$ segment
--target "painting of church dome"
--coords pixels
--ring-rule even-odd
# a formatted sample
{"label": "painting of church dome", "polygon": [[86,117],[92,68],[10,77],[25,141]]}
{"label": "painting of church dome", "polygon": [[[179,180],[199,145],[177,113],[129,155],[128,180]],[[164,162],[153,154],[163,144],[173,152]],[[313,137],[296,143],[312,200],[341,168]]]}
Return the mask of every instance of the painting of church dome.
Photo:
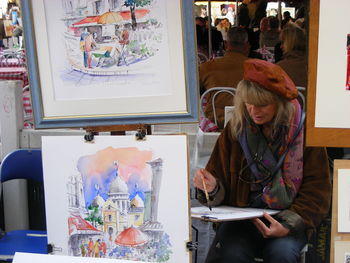
{"label": "painting of church dome", "polygon": [[94,199],[92,203],[92,206],[103,207],[103,206],[105,202],[105,200],[98,194]]}
{"label": "painting of church dome", "polygon": [[128,188],[126,183],[122,180],[120,176],[116,176],[116,177],[112,182],[110,186],[109,194],[116,193],[128,193]]}
{"label": "painting of church dome", "polygon": [[134,208],[144,208],[145,206],[144,207],[144,202],[141,197],[137,194],[131,201],[130,206]]}

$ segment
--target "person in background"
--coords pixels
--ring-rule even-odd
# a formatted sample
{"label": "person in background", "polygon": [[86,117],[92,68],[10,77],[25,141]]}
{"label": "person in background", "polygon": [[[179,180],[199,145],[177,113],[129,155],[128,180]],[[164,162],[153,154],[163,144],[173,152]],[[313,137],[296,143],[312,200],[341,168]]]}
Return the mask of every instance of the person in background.
{"label": "person in background", "polygon": [[267,17],[265,17],[261,19],[260,24],[260,28],[259,26],[260,32],[265,32],[269,30],[269,22]]}
{"label": "person in background", "polygon": [[226,15],[226,17],[229,21],[232,26],[236,25],[235,24],[235,14],[234,7],[236,6],[232,5],[229,5],[228,7],[228,11]]}
{"label": "person in background", "polygon": [[238,10],[237,16],[238,22],[238,26],[245,28],[248,28],[250,24],[250,20],[249,13],[248,4],[250,4],[251,0],[243,0],[241,5],[239,5]]}
{"label": "person in background", "polygon": [[224,222],[219,225],[213,242],[207,256],[206,263],[243,262],[255,262],[254,258],[258,256],[263,258],[264,262],[275,263],[297,263],[300,257],[300,252],[315,229],[328,212],[331,198],[331,186],[326,152],[324,148],[304,147],[304,129],[303,112],[297,100],[298,92],[293,82],[280,66],[262,60],[250,59],[244,62],[244,79],[239,82],[234,100],[235,109],[232,118],[219,137],[205,169],[197,170],[193,180],[197,193],[197,198],[202,204],[207,205],[204,189],[208,190],[211,206],[224,205],[242,207],[267,208],[280,210],[274,217],[264,213],[262,218],[255,218],[251,220]]}
{"label": "person in background", "polygon": [[281,24],[281,28],[283,29],[286,24],[290,22],[293,22],[293,18],[291,16],[289,11],[285,11],[284,13],[283,11],[283,18]]}
{"label": "person in background", "polygon": [[[202,94],[206,91],[214,87],[236,87],[237,83],[243,78],[243,62],[248,59],[249,46],[247,33],[245,29],[237,27],[229,28],[227,35],[226,50],[224,56],[219,58],[214,59],[199,65],[199,78],[201,93]],[[222,129],[224,124],[224,107],[232,104],[232,96],[226,93],[222,93],[217,96],[215,102],[219,128]],[[214,92],[208,94],[207,99],[208,103],[205,109],[205,114],[208,119],[212,121],[214,120],[212,105],[211,103]]]}
{"label": "person in background", "polygon": [[13,42],[19,45],[17,46],[19,47],[23,46],[22,45],[20,36],[21,37],[22,37],[23,29],[19,24],[18,20],[17,20],[13,27],[13,39],[15,39],[17,40]]}
{"label": "person in background", "polygon": [[251,27],[254,28],[258,29],[260,25],[261,20],[267,15],[266,11],[267,7],[267,0],[259,0],[257,1],[256,2],[256,9],[254,15],[254,16],[251,23]]}
{"label": "person in background", "polygon": [[3,41],[3,40],[5,37],[5,30],[4,26],[3,19],[0,19],[0,49],[5,48]]}
{"label": "person in background", "polygon": [[296,20],[301,18],[305,18],[306,8],[305,10],[305,6],[302,2],[301,4],[297,9],[295,16],[295,18]]}
{"label": "person in background", "polygon": [[291,79],[292,79],[296,86],[304,87],[307,88],[307,69],[308,65],[306,49],[306,35],[304,30],[298,26],[293,23],[288,23],[281,32],[280,38],[282,42],[281,47],[283,51],[283,55],[282,59],[277,63],[280,67],[284,69]]}
{"label": "person in background", "polygon": [[226,18],[222,18],[224,19],[216,19],[215,21],[216,29],[220,32],[221,32],[223,40],[225,43],[227,40],[227,33],[231,25],[228,19]]}
{"label": "person in background", "polygon": [[199,25],[196,25],[196,31],[197,47],[198,63],[200,64],[205,62],[208,61],[208,39],[205,39],[204,33]]}
{"label": "person in background", "polygon": [[215,54],[216,54],[222,50],[224,45],[222,34],[214,27],[210,25],[209,24],[209,18],[207,17],[205,17],[205,24],[204,39],[209,39],[209,26],[211,26],[211,37],[212,51],[212,55],[213,53],[215,58]]}
{"label": "person in background", "polygon": [[295,20],[295,24],[304,29],[305,27],[305,19],[303,18],[299,18]]}
{"label": "person in background", "polygon": [[[279,20],[275,17],[271,16],[266,18],[267,21],[267,25],[268,29],[260,32],[259,43],[260,48],[267,47],[274,48],[280,41]],[[261,20],[262,24],[263,20]]]}

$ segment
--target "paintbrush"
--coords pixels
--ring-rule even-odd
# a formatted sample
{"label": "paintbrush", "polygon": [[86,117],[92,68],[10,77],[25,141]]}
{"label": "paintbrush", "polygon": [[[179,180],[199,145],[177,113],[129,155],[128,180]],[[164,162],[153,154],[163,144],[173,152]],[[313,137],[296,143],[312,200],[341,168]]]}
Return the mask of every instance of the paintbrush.
{"label": "paintbrush", "polygon": [[210,203],[209,196],[206,185],[204,179],[203,173],[201,173],[201,177],[203,184],[204,191],[208,207],[211,212],[212,209]]}

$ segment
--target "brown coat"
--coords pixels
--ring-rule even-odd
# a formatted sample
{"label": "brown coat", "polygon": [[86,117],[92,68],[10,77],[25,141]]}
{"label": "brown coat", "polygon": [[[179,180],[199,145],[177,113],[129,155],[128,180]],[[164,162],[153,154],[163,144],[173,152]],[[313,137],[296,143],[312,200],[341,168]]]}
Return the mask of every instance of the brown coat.
{"label": "brown coat", "polygon": [[[303,181],[298,193],[291,207],[280,213],[288,217],[299,217],[309,235],[327,214],[330,206],[331,194],[331,187],[329,173],[327,154],[325,148],[316,148],[306,147],[304,151],[304,170]],[[221,189],[213,198],[212,205],[228,205],[242,207],[248,206],[250,189],[250,185],[240,180],[238,174],[246,164],[246,160],[239,142],[232,136],[230,126],[228,124],[218,139],[206,168],[210,172],[216,177]],[[205,203],[205,197],[201,191],[198,191],[198,198],[201,203]]]}
{"label": "brown coat", "polygon": [[[214,87],[236,87],[239,81],[243,79],[243,63],[248,57],[238,52],[229,51],[225,53],[224,57],[215,59],[204,63],[200,64],[199,68],[199,72],[200,86],[202,93],[207,90]],[[222,93],[216,97],[215,102],[215,106],[217,114],[218,124],[219,128],[223,129],[224,123],[224,107],[226,106],[233,105],[233,97],[227,93]],[[205,110],[205,116],[210,120],[214,121],[212,104],[211,100],[215,92],[212,92],[207,95],[208,103]]]}
{"label": "brown coat", "polygon": [[307,68],[308,67],[307,56],[304,52],[298,51],[293,51],[284,55],[282,60],[277,63],[277,65],[278,65],[284,69],[291,79],[292,79],[296,86],[304,87],[307,88],[308,75]]}

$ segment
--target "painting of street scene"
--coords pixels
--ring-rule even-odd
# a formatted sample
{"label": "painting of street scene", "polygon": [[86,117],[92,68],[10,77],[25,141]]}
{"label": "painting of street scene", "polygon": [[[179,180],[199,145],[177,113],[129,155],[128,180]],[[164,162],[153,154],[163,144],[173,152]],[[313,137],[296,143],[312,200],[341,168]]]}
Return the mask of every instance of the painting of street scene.
{"label": "painting of street scene", "polygon": [[131,65],[142,64],[141,62],[147,60],[156,54],[163,39],[162,31],[160,30],[163,26],[157,17],[156,13],[152,11],[154,5],[159,5],[157,0],[87,0],[83,1],[79,0],[62,0],[62,4],[64,16],[62,20],[65,24],[66,29],[63,35],[66,49],[68,62],[74,70],[83,72],[93,75],[115,75],[126,71]]}
{"label": "painting of street scene", "polygon": [[[56,1],[42,0],[32,2],[35,20],[39,28],[37,41],[39,46],[38,56],[39,64],[47,63],[45,68],[39,70],[51,71],[47,80],[56,101],[95,100],[109,99],[139,98],[153,96],[167,96],[173,93],[174,74],[179,74],[176,79],[182,80],[184,76],[183,57],[178,55],[183,53],[181,14],[179,10],[180,1],[146,0],[62,0]],[[180,67],[174,72],[173,67]]]}
{"label": "painting of street scene", "polygon": [[[84,156],[79,159],[77,166],[79,173],[70,176],[67,186],[68,190],[70,215],[68,220],[69,230],[69,254],[74,256],[93,257],[101,257],[158,262],[168,261],[171,253],[171,241],[167,233],[163,231],[162,223],[157,221],[158,199],[162,173],[162,165],[163,161],[160,157],[152,161],[152,151],[140,151],[135,148],[107,148],[91,156]],[[112,162],[108,162],[111,156],[117,159]]]}

